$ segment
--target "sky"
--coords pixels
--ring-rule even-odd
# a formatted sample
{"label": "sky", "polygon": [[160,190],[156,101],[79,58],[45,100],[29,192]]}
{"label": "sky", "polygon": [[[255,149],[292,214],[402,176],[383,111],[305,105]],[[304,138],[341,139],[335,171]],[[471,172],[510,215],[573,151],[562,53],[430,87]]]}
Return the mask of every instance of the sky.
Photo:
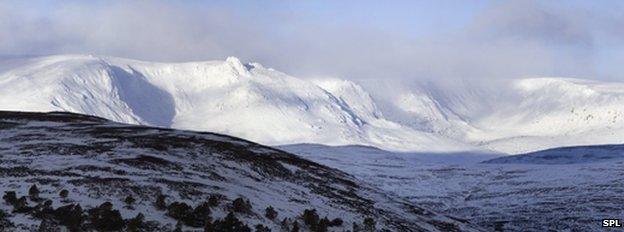
{"label": "sky", "polygon": [[173,62],[212,60],[235,56],[246,62],[256,62],[299,77],[335,77],[349,79],[396,78],[400,79],[511,78],[542,76],[555,76],[607,80],[624,80],[624,69],[620,63],[624,60],[624,1],[605,1],[556,0],[548,1],[455,1],[449,0],[369,1],[365,0],[325,1],[231,1],[22,1],[0,0],[0,57],[31,56],[61,54],[88,54],[121,57],[152,61]]}

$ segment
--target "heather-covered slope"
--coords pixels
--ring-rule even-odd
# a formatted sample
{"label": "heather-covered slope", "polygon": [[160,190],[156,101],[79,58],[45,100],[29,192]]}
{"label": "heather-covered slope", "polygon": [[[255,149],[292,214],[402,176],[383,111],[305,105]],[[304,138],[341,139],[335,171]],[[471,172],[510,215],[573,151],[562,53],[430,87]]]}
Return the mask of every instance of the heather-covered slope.
{"label": "heather-covered slope", "polygon": [[[350,230],[354,222],[365,228],[365,218],[371,218],[377,228],[395,231],[424,231],[475,230],[471,225],[424,209],[363,183],[347,174],[275,149],[232,137],[217,134],[192,132],[115,123],[101,118],[67,113],[28,113],[3,111],[0,116],[0,193],[4,194],[0,224],[6,230],[37,230],[41,225],[54,228],[61,225],[86,229],[120,223],[128,229],[131,221],[111,221],[117,209],[122,219],[133,219],[140,213],[145,217],[137,225],[147,231],[169,231],[175,228],[178,220],[185,230],[202,230],[208,214],[213,225],[222,225],[229,211],[243,223],[251,227],[261,224],[275,231],[282,231],[282,224],[293,228],[295,221],[305,231],[312,227],[305,224],[307,220],[320,227],[324,217],[332,221],[338,218],[342,220],[341,224],[330,227],[330,231]],[[266,218],[265,211],[270,206],[279,214],[273,219]],[[30,190],[34,184],[39,190],[35,197]],[[69,190],[66,199],[58,195],[63,190]],[[302,218],[305,209],[315,209],[307,212]]]}

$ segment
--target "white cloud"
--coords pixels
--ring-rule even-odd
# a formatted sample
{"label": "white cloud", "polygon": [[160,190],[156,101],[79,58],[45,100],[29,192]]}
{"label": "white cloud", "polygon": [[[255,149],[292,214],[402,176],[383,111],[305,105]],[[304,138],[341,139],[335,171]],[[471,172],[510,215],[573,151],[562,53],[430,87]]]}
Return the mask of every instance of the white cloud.
{"label": "white cloud", "polygon": [[170,2],[143,1],[125,2],[101,2],[91,5],[85,2],[70,2],[61,7],[33,10],[26,5],[8,1],[0,4],[0,55],[15,55],[71,53],[86,53],[117,56],[156,61],[178,61],[220,59],[233,55],[247,61],[256,61],[296,75],[329,75],[347,78],[463,78],[475,77],[505,78],[529,75],[560,75],[584,77],[596,76],[594,51],[600,48],[596,34],[614,34],[601,29],[597,25],[619,19],[609,17],[590,20],[594,13],[577,9],[547,6],[531,1],[502,3],[494,5],[478,16],[464,30],[443,32],[413,39],[408,33],[382,31],[359,24],[332,24],[311,19],[284,11],[251,12],[224,6],[191,6]]}

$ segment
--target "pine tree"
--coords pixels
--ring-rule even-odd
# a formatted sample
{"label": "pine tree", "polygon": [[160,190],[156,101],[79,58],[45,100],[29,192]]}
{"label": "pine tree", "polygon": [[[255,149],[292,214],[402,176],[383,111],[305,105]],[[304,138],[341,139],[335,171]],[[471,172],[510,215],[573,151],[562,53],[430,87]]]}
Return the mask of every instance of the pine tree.
{"label": "pine tree", "polygon": [[316,231],[318,226],[319,221],[319,217],[315,209],[305,209],[303,215],[303,220],[306,226],[307,225],[310,229],[311,230]]}
{"label": "pine tree", "polygon": [[278,212],[271,206],[270,206],[265,209],[265,215],[268,219],[273,220],[278,217]]}
{"label": "pine tree", "polygon": [[17,196],[15,191],[6,191],[3,197],[3,198],[7,204],[14,205],[17,200]]}
{"label": "pine tree", "polygon": [[232,202],[232,209],[234,212],[241,213],[248,213],[251,211],[252,207],[252,206],[249,200],[246,200],[241,197],[237,198]]}
{"label": "pine tree", "polygon": [[88,216],[89,216],[89,220],[94,227],[98,230],[103,231],[115,231],[123,229],[125,223],[118,210],[113,210],[113,205],[109,202],[105,202],[98,207],[87,210]]}
{"label": "pine tree", "polygon": [[352,231],[355,232],[360,232],[362,231],[360,225],[355,222],[353,222],[352,225]]}
{"label": "pine tree", "polygon": [[224,219],[220,220],[216,220],[213,225],[213,227],[215,231],[226,232],[251,232],[251,229],[237,218],[231,211]]}
{"label": "pine tree", "polygon": [[124,203],[126,203],[126,207],[132,209],[133,205],[134,204],[136,200],[131,196],[127,196],[124,200]]}
{"label": "pine tree", "polygon": [[281,222],[280,224],[283,231],[290,231],[290,219],[287,217],[285,217]]}
{"label": "pine tree", "polygon": [[210,206],[213,207],[217,207],[219,205],[220,201],[219,197],[216,195],[212,195],[210,196],[208,201]]}
{"label": "pine tree", "polygon": [[79,203],[74,205],[68,205],[57,208],[54,213],[56,220],[62,225],[66,226],[70,232],[80,231],[84,219],[83,216],[83,211]]}
{"label": "pine tree", "polygon": [[142,227],[145,217],[142,213],[139,213],[138,215],[128,221],[127,226],[127,231],[130,232],[137,232]]}
{"label": "pine tree", "polygon": [[325,217],[319,221],[316,231],[319,232],[327,232],[330,222],[330,220],[326,217]]}
{"label": "pine tree", "polygon": [[177,221],[177,223],[176,223],[174,232],[182,232],[183,225],[181,221]]}
{"label": "pine tree", "polygon": [[261,224],[257,224],[255,227],[255,232],[271,232],[271,231],[268,227]]}
{"label": "pine tree", "polygon": [[167,207],[166,202],[166,196],[161,194],[157,197],[155,204],[154,204],[156,209],[161,210],[166,210]]}
{"label": "pine tree", "polygon": [[24,196],[22,196],[14,202],[13,207],[14,207],[13,211],[19,213],[26,213],[31,211],[32,209],[32,208],[28,206],[28,201],[26,197]]}
{"label": "pine tree", "polygon": [[64,189],[59,192],[59,196],[64,199],[68,197],[69,191],[65,189]]}
{"label": "pine tree", "polygon": [[203,202],[205,203],[200,204],[193,209],[193,211],[183,219],[184,223],[187,225],[194,227],[201,227],[205,225],[207,221],[211,221],[213,219],[210,217],[211,213],[210,207],[208,202]]}
{"label": "pine tree", "polygon": [[366,231],[372,232],[376,231],[376,224],[373,218],[368,217],[366,218],[365,218],[363,222],[365,232]]}
{"label": "pine tree", "polygon": [[185,203],[181,202],[172,202],[168,207],[167,212],[167,216],[168,216],[179,221],[181,221],[188,217],[193,211],[193,208]]}
{"label": "pine tree", "polygon": [[291,232],[299,232],[300,230],[299,224],[296,220],[293,224],[293,226],[291,230]]}
{"label": "pine tree", "polygon": [[342,226],[343,222],[344,221],[340,218],[336,218],[334,219],[330,222],[329,226],[332,227]]}
{"label": "pine tree", "polygon": [[29,191],[29,195],[32,200],[38,200],[39,198],[39,194],[40,192],[38,188],[34,183],[30,188]]}
{"label": "pine tree", "polygon": [[214,229],[214,228],[213,224],[211,220],[206,220],[206,224],[204,226],[204,232],[217,232]]}

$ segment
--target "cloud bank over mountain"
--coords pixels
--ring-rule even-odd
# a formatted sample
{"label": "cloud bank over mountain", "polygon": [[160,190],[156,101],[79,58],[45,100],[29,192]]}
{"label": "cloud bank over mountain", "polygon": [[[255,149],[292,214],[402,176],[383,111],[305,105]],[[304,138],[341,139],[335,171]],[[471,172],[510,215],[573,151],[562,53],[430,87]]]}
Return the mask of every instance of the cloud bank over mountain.
{"label": "cloud bank over mountain", "polygon": [[81,53],[127,57],[156,61],[181,61],[223,59],[228,56],[238,56],[244,61],[256,61],[299,76],[331,76],[353,79],[392,78],[422,79],[489,78],[512,78],[524,76],[561,76],[604,79],[617,79],[623,72],[613,62],[624,56],[621,43],[624,35],[621,25],[624,20],[619,14],[624,8],[621,3],[604,4],[573,1],[565,6],[557,6],[547,2],[527,1],[463,3],[454,2],[422,4],[408,1],[382,5],[371,1],[345,2],[284,2],[246,3],[231,1],[205,3],[199,2],[184,3],[159,1],[139,2],[121,2],[99,1],[86,3],[78,1],[65,1],[61,3],[40,2],[4,1],[0,5],[0,56],[12,56]]}

